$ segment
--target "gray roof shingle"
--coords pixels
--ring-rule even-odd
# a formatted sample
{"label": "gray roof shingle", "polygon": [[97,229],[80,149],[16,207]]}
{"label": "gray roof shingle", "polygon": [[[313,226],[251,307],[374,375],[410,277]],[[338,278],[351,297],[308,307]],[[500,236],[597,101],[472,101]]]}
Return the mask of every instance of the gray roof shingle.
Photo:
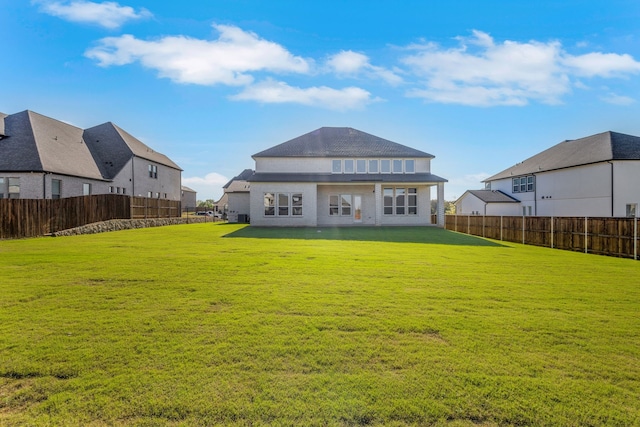
{"label": "gray roof shingle", "polygon": [[401,157],[434,158],[433,155],[354,129],[347,127],[323,127],[253,155],[252,158],[263,157],[359,157],[363,158],[370,157]]}
{"label": "gray roof shingle", "polygon": [[560,143],[529,158],[488,178],[484,182],[515,176],[547,171],[614,160],[640,160],[640,137],[608,131],[576,140],[568,140]]}
{"label": "gray roof shingle", "polygon": [[239,181],[246,181],[254,174],[254,170],[250,169],[246,169],[241,172],[241,173],[230,180],[221,188],[226,189],[228,189],[234,182]]}
{"label": "gray roof shingle", "polygon": [[133,155],[180,170],[178,166],[164,155],[156,152],[129,134],[112,123],[107,123],[85,130],[31,111],[27,110],[22,112],[9,115],[0,114],[1,134],[5,134],[4,138],[0,138],[0,170],[18,172],[49,172],[101,180],[112,180]]}
{"label": "gray roof shingle", "polygon": [[475,196],[482,201],[486,203],[521,203],[518,200],[498,190],[468,190],[467,192]]}
{"label": "gray roof shingle", "polygon": [[84,142],[81,129],[63,122],[27,110],[22,112],[6,116],[4,120],[6,137],[0,141],[0,170],[19,172],[49,172],[95,179],[103,179],[99,170],[88,147]]}

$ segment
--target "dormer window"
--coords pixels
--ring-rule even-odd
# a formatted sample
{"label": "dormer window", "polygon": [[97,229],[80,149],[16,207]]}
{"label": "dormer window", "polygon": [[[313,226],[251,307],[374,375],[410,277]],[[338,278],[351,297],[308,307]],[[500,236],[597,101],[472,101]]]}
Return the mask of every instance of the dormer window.
{"label": "dormer window", "polygon": [[394,159],[393,162],[393,173],[402,173],[403,171],[402,162],[403,164],[402,160],[398,159]]}
{"label": "dormer window", "polygon": [[332,173],[342,173],[342,161],[338,159],[334,159],[333,161],[332,159]]}
{"label": "dormer window", "polygon": [[362,174],[367,173],[366,160],[362,159],[358,159],[357,161],[356,159],[356,173]]}
{"label": "dormer window", "polygon": [[415,173],[415,160],[411,159],[406,159],[404,163],[405,163],[405,168],[404,172],[407,173]]}
{"label": "dormer window", "polygon": [[354,173],[354,160],[348,159],[349,160],[344,160],[344,173],[350,173],[350,174]]}

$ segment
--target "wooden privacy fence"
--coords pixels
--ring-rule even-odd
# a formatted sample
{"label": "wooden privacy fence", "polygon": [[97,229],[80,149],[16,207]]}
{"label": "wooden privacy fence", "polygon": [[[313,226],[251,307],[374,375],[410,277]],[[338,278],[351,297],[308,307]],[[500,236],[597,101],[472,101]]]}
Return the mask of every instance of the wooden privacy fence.
{"label": "wooden privacy fence", "polygon": [[638,218],[563,217],[502,216],[446,215],[445,229],[499,240],[595,254],[638,259]]}
{"label": "wooden privacy fence", "polygon": [[57,199],[0,199],[0,239],[31,237],[40,236],[92,223],[116,219],[163,218],[180,216],[180,201],[175,201],[144,198],[113,194],[106,194]]}

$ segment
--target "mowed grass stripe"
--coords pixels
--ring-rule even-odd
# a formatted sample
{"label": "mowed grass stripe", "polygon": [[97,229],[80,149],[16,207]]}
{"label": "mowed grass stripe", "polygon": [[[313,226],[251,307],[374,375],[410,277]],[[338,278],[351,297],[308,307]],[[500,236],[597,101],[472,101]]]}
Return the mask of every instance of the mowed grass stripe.
{"label": "mowed grass stripe", "polygon": [[260,229],[236,225],[194,224],[93,235],[0,242],[0,425],[453,425],[637,425],[640,421],[640,314],[640,266],[634,261],[490,241],[434,228]]}

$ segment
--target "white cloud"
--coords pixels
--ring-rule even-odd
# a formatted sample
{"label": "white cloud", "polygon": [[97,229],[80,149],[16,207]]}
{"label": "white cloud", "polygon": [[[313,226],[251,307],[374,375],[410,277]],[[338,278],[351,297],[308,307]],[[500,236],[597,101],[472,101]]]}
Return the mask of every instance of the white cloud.
{"label": "white cloud", "polygon": [[212,25],[221,34],[217,40],[203,40],[180,36],[169,36],[153,41],[140,40],[131,35],[105,38],[100,41],[98,46],[85,52],[86,56],[97,61],[101,66],[124,65],[139,61],[143,66],[156,70],[160,76],[168,78],[175,82],[208,85],[222,84],[229,85],[247,85],[253,81],[252,72],[265,71],[280,73],[290,72],[297,73],[309,73],[311,62],[298,56],[294,56],[279,44],[262,39],[252,32],[247,32],[235,26],[221,25]]}
{"label": "white cloud", "polygon": [[212,172],[202,177],[182,177],[182,184],[197,191],[197,199],[200,200],[212,199],[217,200],[222,196],[223,192],[222,188],[230,179],[216,172]]}
{"label": "white cloud", "polygon": [[118,28],[128,21],[151,17],[153,15],[146,9],[135,10],[131,7],[127,6],[121,6],[115,2],[106,2],[98,3],[82,0],[68,2],[50,1],[36,1],[35,3],[40,4],[42,11],[48,14],[73,22],[96,24],[109,29],[114,29]]}
{"label": "white cloud", "polygon": [[349,87],[341,89],[335,89],[325,86],[305,88],[292,87],[285,83],[268,79],[264,81],[247,87],[239,94],[232,97],[235,100],[248,100],[257,101],[265,103],[290,103],[321,107],[329,109],[341,111],[361,108],[368,104],[377,100],[372,99],[371,94],[366,90],[356,87]]}
{"label": "white cloud", "polygon": [[470,38],[458,38],[459,46],[445,50],[432,42],[408,47],[414,53],[401,59],[421,80],[422,88],[415,88],[408,91],[407,96],[420,97],[432,102],[452,103],[476,106],[511,105],[525,105],[533,101],[550,104],[559,103],[564,95],[571,91],[573,80],[577,77],[611,77],[640,72],[640,63],[628,55],[593,53],[575,56],[568,54],[557,40],[545,43],[536,41],[522,42],[506,41],[497,44],[490,35],[475,30]]}
{"label": "white cloud", "polygon": [[567,55],[561,62],[566,66],[580,76],[592,77],[596,76],[603,77],[610,77],[636,73],[640,72],[640,62],[635,61],[629,54],[606,54],[598,52],[593,52],[587,54],[576,56]]}
{"label": "white cloud", "polygon": [[611,93],[606,96],[602,97],[602,100],[610,104],[624,106],[631,105],[635,103],[636,101],[632,98],[627,96],[619,95],[612,93]]}
{"label": "white cloud", "polygon": [[363,54],[348,50],[350,51],[342,51],[329,57],[327,61],[327,67],[333,72],[340,76],[349,76],[353,77],[362,74],[369,78],[379,78],[392,85],[396,85],[402,83],[402,78],[392,71],[388,69],[370,64],[369,58]]}

